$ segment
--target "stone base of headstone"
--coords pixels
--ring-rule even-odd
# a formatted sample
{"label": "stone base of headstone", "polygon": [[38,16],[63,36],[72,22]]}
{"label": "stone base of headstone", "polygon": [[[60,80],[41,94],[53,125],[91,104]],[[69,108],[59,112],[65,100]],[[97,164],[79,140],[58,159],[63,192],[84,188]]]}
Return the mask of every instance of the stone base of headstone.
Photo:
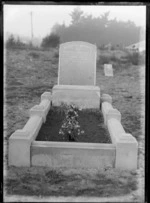
{"label": "stone base of headstone", "polygon": [[66,104],[68,105],[73,104],[80,108],[85,109],[95,108],[98,109],[100,108],[100,88],[97,86],[82,86],[64,85],[57,85],[53,87],[52,92],[52,105],[55,106],[59,106],[62,104]]}

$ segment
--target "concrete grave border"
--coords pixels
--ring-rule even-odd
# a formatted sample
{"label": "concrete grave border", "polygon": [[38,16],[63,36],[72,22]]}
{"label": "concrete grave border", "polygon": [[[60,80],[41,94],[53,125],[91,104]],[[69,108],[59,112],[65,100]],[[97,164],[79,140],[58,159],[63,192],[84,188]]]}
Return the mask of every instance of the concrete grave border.
{"label": "concrete grave border", "polygon": [[8,159],[9,165],[18,166],[45,166],[58,167],[63,166],[67,167],[84,168],[92,168],[113,167],[121,169],[125,169],[130,170],[137,169],[138,145],[137,141],[132,135],[125,132],[123,127],[121,123],[121,115],[118,110],[113,108],[111,103],[112,99],[109,95],[103,94],[101,98],[101,108],[104,118],[105,125],[107,126],[112,142],[112,144],[86,143],[51,142],[35,141],[37,135],[42,125],[46,121],[46,117],[49,111],[52,104],[52,96],[50,92],[44,92],[41,96],[41,103],[37,105],[30,109],[30,117],[23,129],[17,130],[10,136],[9,140],[8,155]]}

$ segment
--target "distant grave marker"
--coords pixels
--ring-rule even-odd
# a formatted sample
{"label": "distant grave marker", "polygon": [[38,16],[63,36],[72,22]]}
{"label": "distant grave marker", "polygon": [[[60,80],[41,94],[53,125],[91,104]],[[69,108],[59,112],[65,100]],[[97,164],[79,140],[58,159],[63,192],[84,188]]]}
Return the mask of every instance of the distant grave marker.
{"label": "distant grave marker", "polygon": [[96,46],[86,42],[76,41],[74,42],[70,42],[64,43],[60,45],[59,54],[59,62],[58,81],[58,85],[87,85],[91,86],[96,84],[96,57],[97,53]]}
{"label": "distant grave marker", "polygon": [[104,70],[105,76],[113,76],[113,71],[112,64],[104,64]]}

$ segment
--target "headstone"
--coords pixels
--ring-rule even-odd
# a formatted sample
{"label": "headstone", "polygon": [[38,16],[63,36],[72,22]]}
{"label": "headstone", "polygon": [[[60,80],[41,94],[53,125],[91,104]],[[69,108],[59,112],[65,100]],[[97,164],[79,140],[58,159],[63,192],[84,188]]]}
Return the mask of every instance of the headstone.
{"label": "headstone", "polygon": [[104,70],[105,76],[113,76],[113,71],[112,64],[104,64]]}
{"label": "headstone", "polygon": [[97,53],[96,46],[92,44],[86,42],[76,41],[72,41],[74,42],[70,42],[64,43],[60,45],[59,54],[59,62],[58,81],[58,85],[87,85],[92,86],[96,84],[96,57]]}

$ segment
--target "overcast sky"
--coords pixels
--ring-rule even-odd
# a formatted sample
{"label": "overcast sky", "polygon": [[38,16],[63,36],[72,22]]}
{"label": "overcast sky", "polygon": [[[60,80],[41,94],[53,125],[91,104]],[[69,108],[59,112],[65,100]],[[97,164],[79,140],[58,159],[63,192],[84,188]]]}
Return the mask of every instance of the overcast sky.
{"label": "overcast sky", "polygon": [[[4,33],[9,32],[14,33],[12,34],[17,34],[30,37],[31,35],[31,12],[32,10],[33,22],[33,32],[35,37],[43,37],[50,33],[50,31],[52,27],[55,23],[63,23],[63,22],[67,25],[69,25],[71,18],[69,14],[71,13],[76,6],[50,5],[4,5]],[[137,26],[145,26],[146,18],[146,6],[114,6],[110,5],[112,6],[80,6],[81,10],[85,11],[84,12],[84,13],[91,14],[95,17],[99,16],[105,12],[110,11],[110,19],[116,18],[118,20],[126,21],[130,20],[134,22]]]}

